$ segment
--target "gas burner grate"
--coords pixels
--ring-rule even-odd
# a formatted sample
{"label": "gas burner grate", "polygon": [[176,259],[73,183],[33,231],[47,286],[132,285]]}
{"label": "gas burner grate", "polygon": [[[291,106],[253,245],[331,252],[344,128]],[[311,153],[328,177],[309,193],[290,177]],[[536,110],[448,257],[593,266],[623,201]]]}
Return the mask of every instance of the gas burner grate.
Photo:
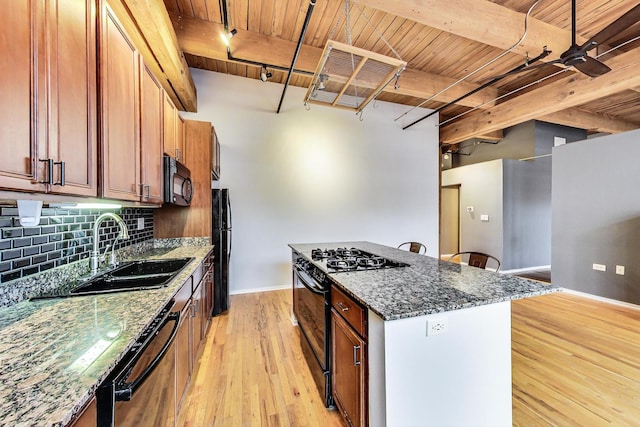
{"label": "gas burner grate", "polygon": [[369,257],[361,257],[357,258],[357,262],[359,266],[364,267],[375,268],[379,268],[383,267],[386,263],[386,259],[382,257],[373,255],[375,256]]}
{"label": "gas burner grate", "polygon": [[311,253],[312,260],[326,266],[327,272],[332,273],[337,272],[360,271],[365,270],[384,269],[407,266],[408,264],[391,260],[386,258],[360,249],[343,247],[335,249],[320,249],[322,248],[313,249]]}
{"label": "gas burner grate", "polygon": [[327,260],[327,266],[333,269],[342,271],[355,269],[358,267],[359,263],[358,259],[354,257],[346,257],[344,258],[331,258]]}
{"label": "gas burner grate", "polygon": [[335,254],[340,257],[358,257],[362,255],[362,251],[359,250],[355,248],[339,248],[335,250]]}
{"label": "gas burner grate", "polygon": [[315,260],[320,260],[329,258],[337,256],[336,255],[336,251],[331,249],[321,249],[317,248],[319,249],[313,249],[312,252],[312,259]]}

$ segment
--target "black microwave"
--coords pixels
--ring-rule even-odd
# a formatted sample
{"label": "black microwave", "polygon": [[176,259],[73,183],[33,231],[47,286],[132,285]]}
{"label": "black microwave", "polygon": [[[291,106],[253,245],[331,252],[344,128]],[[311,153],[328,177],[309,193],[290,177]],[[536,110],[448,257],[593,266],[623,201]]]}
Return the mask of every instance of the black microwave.
{"label": "black microwave", "polygon": [[164,202],[167,203],[182,206],[189,206],[193,197],[194,192],[189,169],[184,165],[170,156],[164,155]]}

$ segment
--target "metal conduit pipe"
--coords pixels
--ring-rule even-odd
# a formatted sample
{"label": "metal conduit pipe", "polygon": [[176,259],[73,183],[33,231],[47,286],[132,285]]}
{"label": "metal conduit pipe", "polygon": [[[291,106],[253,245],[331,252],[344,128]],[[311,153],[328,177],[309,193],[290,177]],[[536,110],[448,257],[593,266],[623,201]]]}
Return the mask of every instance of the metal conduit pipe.
{"label": "metal conduit pipe", "polygon": [[[272,64],[262,62],[258,62],[241,58],[237,58],[232,55],[231,50],[229,45],[227,45],[227,60],[240,63],[259,67],[266,66],[273,69],[281,71],[290,71],[290,68]],[[229,33],[228,16],[228,11],[227,7],[226,0],[220,0],[220,5],[225,33]],[[293,72],[304,75],[313,76],[314,74],[313,72],[302,70],[295,70],[294,68]]]}
{"label": "metal conduit pipe", "polygon": [[291,76],[301,48],[304,37],[315,5],[316,0],[310,0],[305,19],[298,42],[287,77],[281,97],[279,103],[276,113],[279,113],[286,93],[287,88],[290,82]]}
{"label": "metal conduit pipe", "polygon": [[499,76],[493,78],[487,82],[465,94],[464,94],[440,107],[437,108],[431,112],[407,125],[401,129],[405,130],[430,117],[448,107],[456,103],[501,80],[506,77],[524,69],[530,66],[530,64],[534,63],[548,56],[551,52],[545,48],[542,53],[538,56],[522,64]]}

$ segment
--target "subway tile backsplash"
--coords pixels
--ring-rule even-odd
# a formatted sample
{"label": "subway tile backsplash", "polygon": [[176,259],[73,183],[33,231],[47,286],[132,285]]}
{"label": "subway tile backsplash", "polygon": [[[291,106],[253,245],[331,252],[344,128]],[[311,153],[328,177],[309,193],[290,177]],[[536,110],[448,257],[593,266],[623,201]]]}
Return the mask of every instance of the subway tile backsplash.
{"label": "subway tile backsplash", "polygon": [[[104,212],[113,212],[121,216],[127,225],[130,236],[129,240],[116,242],[115,250],[153,239],[153,209],[145,208],[126,208],[111,210],[43,208],[40,223],[37,227],[20,227],[17,207],[0,207],[0,283],[22,278],[82,259],[88,258],[92,249],[92,226],[97,217]],[[103,223],[99,230],[101,252],[105,249],[107,244],[112,244],[118,233],[119,229],[114,221],[110,220]],[[138,218],[144,218],[144,227],[141,231],[137,229]]]}

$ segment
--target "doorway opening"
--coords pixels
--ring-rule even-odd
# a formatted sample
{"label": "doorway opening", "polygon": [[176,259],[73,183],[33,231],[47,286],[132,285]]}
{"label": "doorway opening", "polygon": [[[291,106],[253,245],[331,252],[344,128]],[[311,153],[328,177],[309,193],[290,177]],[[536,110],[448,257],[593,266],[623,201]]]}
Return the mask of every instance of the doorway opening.
{"label": "doorway opening", "polygon": [[440,255],[441,259],[448,259],[451,255],[460,251],[460,184],[455,185],[441,187],[441,210],[440,233]]}

